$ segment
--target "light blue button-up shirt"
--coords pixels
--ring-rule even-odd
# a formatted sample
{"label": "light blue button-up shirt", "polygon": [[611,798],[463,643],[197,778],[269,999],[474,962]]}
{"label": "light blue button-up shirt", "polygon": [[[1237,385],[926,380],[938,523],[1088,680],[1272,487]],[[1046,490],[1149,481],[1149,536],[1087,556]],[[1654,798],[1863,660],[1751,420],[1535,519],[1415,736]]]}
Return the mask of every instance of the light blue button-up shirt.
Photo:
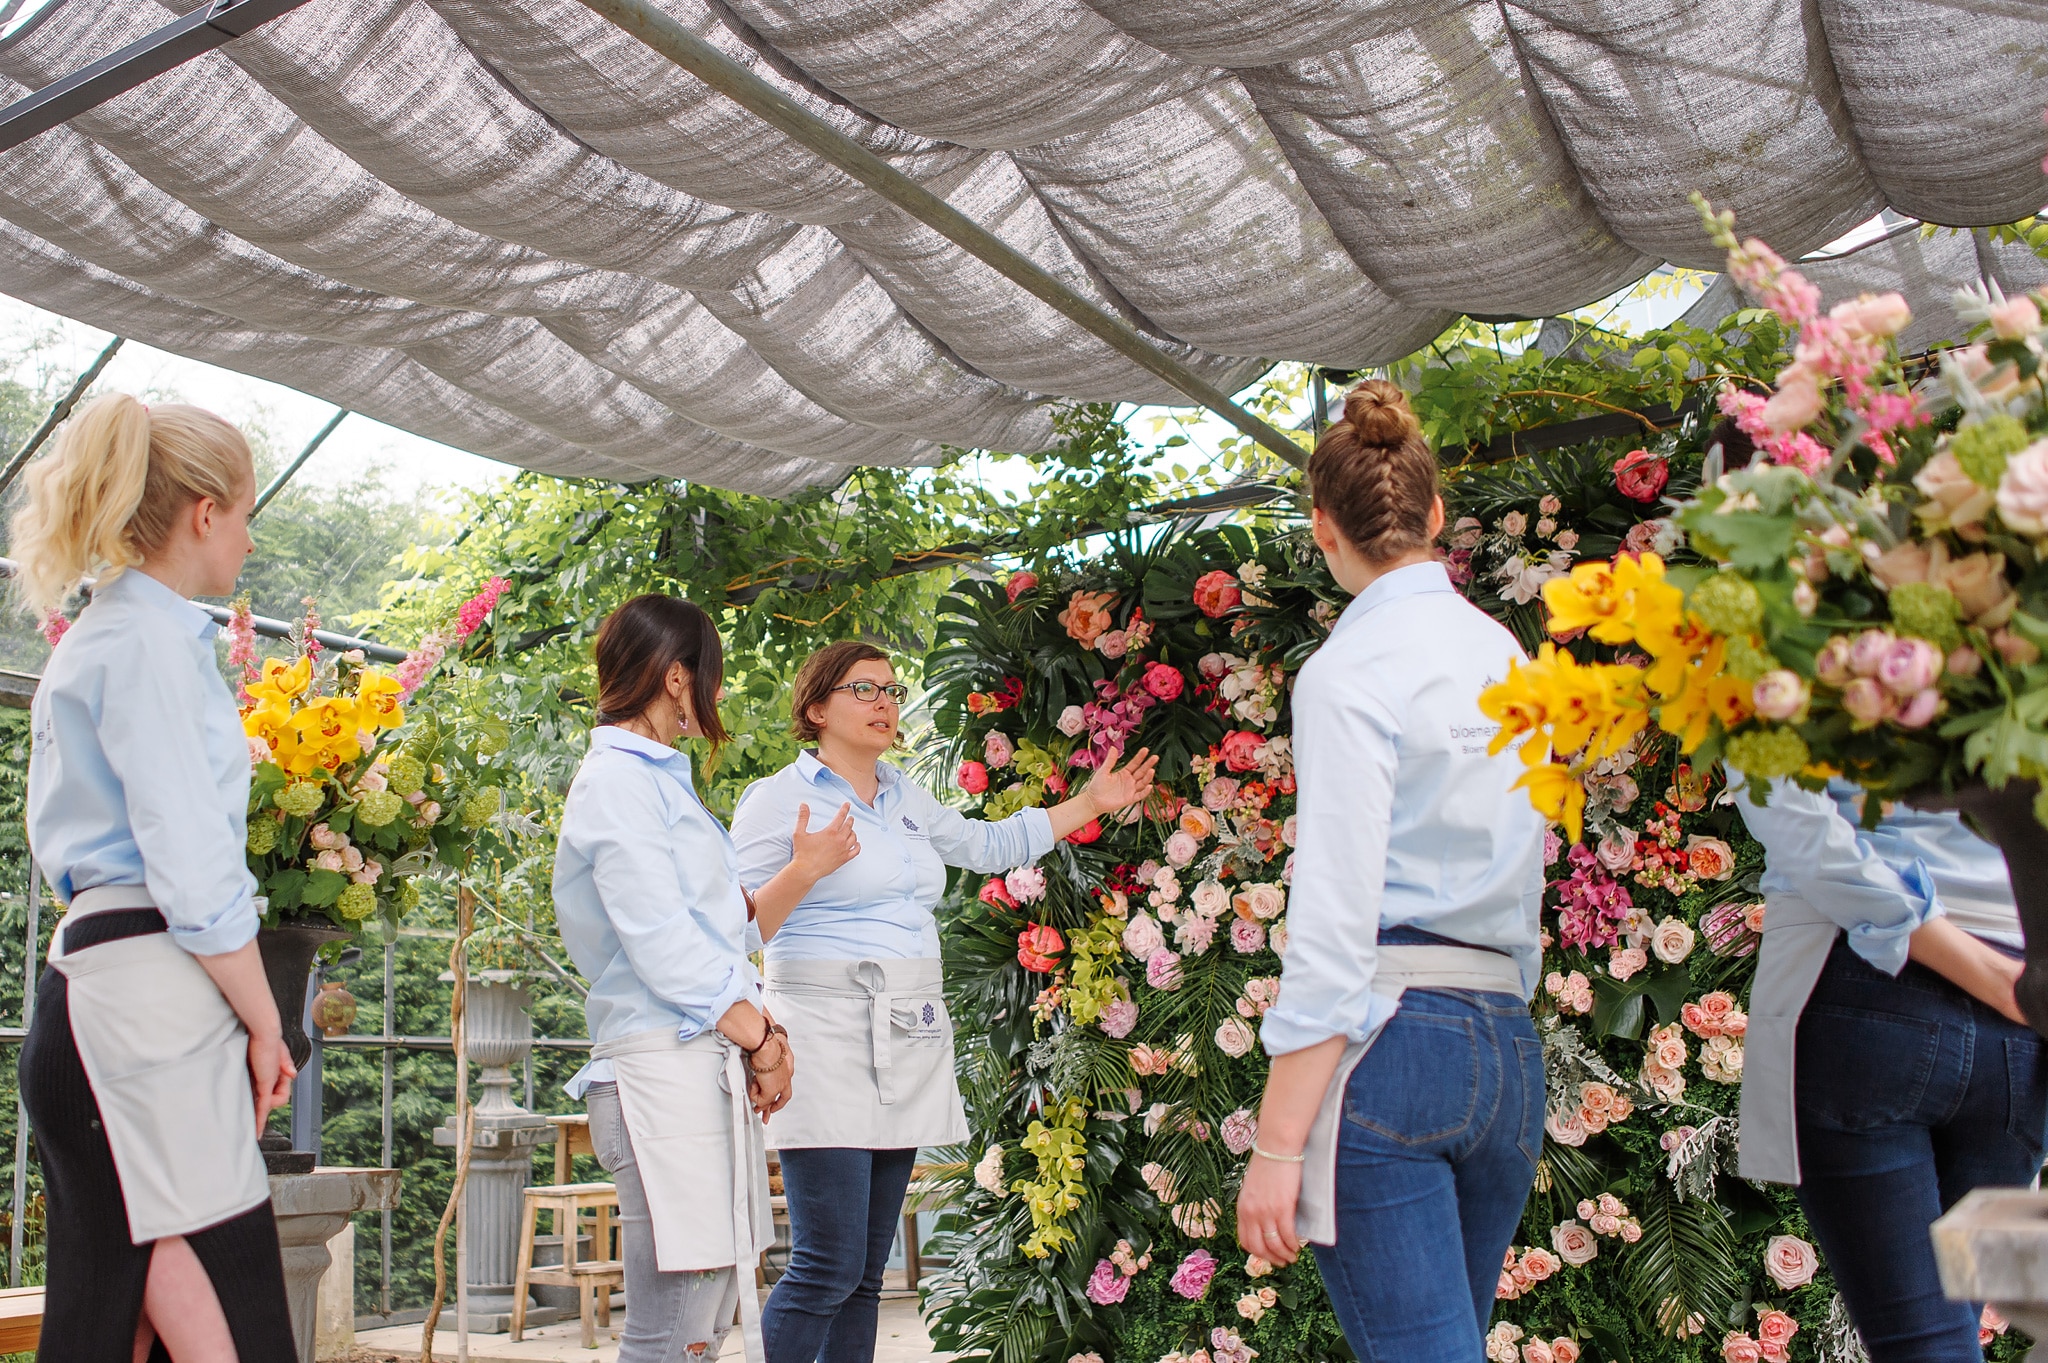
{"label": "light blue button-up shirt", "polygon": [[[684,1041],[711,1029],[735,1002],[759,1002],[760,979],[746,952],[747,911],[739,887],[731,838],[694,791],[688,755],[609,724],[595,728],[563,811],[553,878],[557,924],[565,946],[590,988],[585,1004],[589,1037],[599,1042],[668,1026]],[[585,1065],[564,1089],[579,1099],[590,1084],[613,1080],[612,1062],[604,1058]]]}
{"label": "light blue button-up shirt", "polygon": [[1512,749],[1490,757],[1486,749],[1499,728],[1479,711],[1478,695],[1524,655],[1511,634],[1457,593],[1440,563],[1400,568],[1375,580],[1347,606],[1328,639],[1300,671],[1293,696],[1297,837],[1279,1001],[1262,1020],[1262,1038],[1269,1055],[1288,1054],[1337,1036],[1364,1042],[1394,1014],[1396,1005],[1373,991],[1381,924],[1411,926],[1472,946],[1504,950],[1521,966],[1525,989],[1532,989],[1541,966],[1538,939],[1543,821],[1514,783],[1523,768]]}
{"label": "light blue button-up shirt", "polygon": [[2017,947],[2016,908],[2005,861],[1999,850],[1970,831],[1955,812],[1931,812],[1894,804],[1872,830],[1860,828],[1863,792],[1852,784],[1837,779],[1823,792],[1808,792],[1785,780],[1773,784],[1765,808],[1742,802],[1738,807],[1749,831],[1765,849],[1767,869],[1760,883],[1767,897],[1792,893],[1847,932],[1850,948],[1872,966],[1896,976],[1907,961],[1911,933],[1931,917],[1946,914],[1977,936]]}
{"label": "light blue button-up shirt", "polygon": [[932,958],[940,954],[933,908],[944,891],[947,865],[990,874],[1030,864],[1050,850],[1054,840],[1048,812],[1034,807],[997,822],[972,819],[946,806],[888,762],[878,762],[879,789],[873,807],[861,800],[846,781],[806,750],[790,766],[747,787],[734,814],[733,830],[741,882],[754,891],[791,862],[797,806],[809,804],[813,831],[832,821],[841,805],[850,802],[861,854],[814,885],[765,947],[769,960],[842,960]]}
{"label": "light blue button-up shirt", "polygon": [[103,886],[145,886],[166,919],[173,942],[195,955],[233,952],[253,939],[259,927],[254,879],[246,868],[246,816],[251,773],[250,748],[213,651],[216,627],[206,612],[149,575],[130,568],[103,586],[51,654],[32,704],[33,743],[27,787],[27,829],[32,850],[56,897],[69,901],[78,891]]}

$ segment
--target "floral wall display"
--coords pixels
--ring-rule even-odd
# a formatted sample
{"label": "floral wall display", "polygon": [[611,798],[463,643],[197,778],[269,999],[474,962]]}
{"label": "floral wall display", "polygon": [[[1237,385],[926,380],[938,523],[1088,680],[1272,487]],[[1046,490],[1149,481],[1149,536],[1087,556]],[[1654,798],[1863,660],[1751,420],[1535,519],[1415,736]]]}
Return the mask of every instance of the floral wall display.
{"label": "floral wall display", "polygon": [[[944,1242],[953,1260],[931,1289],[927,1310],[937,1346],[996,1363],[1232,1363],[1350,1358],[1311,1259],[1278,1269],[1236,1248],[1232,1213],[1266,1072],[1259,1020],[1276,999],[1286,942],[1294,799],[1288,687],[1345,604],[1297,521],[1116,539],[1094,559],[1042,562],[1003,581],[963,580],[948,597],[927,676],[950,779],[987,818],[1065,799],[1111,752],[1148,746],[1163,756],[1156,796],[1128,818],[1084,827],[1035,866],[957,878],[944,918],[945,953],[973,1134],[956,1167]],[[1535,1191],[1501,1274],[1487,1352],[1497,1363],[1855,1360],[1861,1352],[1789,1189],[1749,1184],[1733,1173],[1747,1000],[1759,938],[1761,857],[1718,766],[1690,762],[1674,740],[1647,731],[1579,775],[1586,798],[1572,836],[1557,822],[1547,842],[1543,977],[1532,1005],[1544,1043],[1550,1107]],[[1685,554],[1664,502],[1698,487],[1703,429],[1690,424],[1642,445],[1615,441],[1450,477],[1443,560],[1463,591],[1534,647],[1546,637],[1541,591],[1582,559]],[[1578,628],[1548,641],[1586,663],[1610,663],[1617,651]],[[1987,1357],[2016,1360],[2025,1344],[1987,1318]]]}

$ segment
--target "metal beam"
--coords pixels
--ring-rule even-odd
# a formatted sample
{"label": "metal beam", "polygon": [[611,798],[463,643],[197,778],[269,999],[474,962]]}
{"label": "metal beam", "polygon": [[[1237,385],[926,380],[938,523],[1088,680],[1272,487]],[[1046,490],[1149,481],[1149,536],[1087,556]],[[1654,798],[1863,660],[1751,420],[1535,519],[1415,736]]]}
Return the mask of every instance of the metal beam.
{"label": "metal beam", "polygon": [[4,493],[26,464],[54,430],[69,416],[79,400],[122,346],[125,338],[116,336],[102,351],[90,367],[79,376],[70,389],[51,409],[43,422],[0,471],[0,495]]}
{"label": "metal beam", "polygon": [[261,25],[304,4],[308,0],[214,0],[189,14],[0,110],[0,151],[6,150],[126,92],[192,58],[219,47]]}
{"label": "metal beam", "polygon": [[936,195],[789,99],[743,64],[725,55],[647,0],[581,0],[587,6],[664,57],[816,153],[1177,390],[1224,419],[1289,464],[1305,467],[1306,455],[1283,432],[1238,405],[1190,369]]}
{"label": "metal beam", "polygon": [[251,520],[261,513],[286,484],[304,465],[350,412],[344,408],[337,410],[333,417],[319,430],[294,458],[259,495],[249,515]]}

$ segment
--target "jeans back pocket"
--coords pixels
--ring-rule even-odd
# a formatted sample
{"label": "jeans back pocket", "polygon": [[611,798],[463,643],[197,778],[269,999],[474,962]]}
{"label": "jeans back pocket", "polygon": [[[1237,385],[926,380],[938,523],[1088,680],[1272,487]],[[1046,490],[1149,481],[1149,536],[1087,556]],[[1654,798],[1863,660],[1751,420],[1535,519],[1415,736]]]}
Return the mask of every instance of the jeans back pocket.
{"label": "jeans back pocket", "polygon": [[1841,1131],[1867,1131],[1913,1119],[1924,1103],[1940,1050],[1942,1024],[1925,1018],[1831,1004],[1809,1004],[1801,1017],[1796,1040],[1795,1097],[1798,1120]]}
{"label": "jeans back pocket", "polygon": [[1480,1064],[1474,1019],[1406,1009],[1398,1012],[1367,1051],[1351,1078],[1344,1098],[1347,1122],[1406,1148],[1425,1147],[1454,1140],[1468,1131],[1476,1112],[1480,1083]]}

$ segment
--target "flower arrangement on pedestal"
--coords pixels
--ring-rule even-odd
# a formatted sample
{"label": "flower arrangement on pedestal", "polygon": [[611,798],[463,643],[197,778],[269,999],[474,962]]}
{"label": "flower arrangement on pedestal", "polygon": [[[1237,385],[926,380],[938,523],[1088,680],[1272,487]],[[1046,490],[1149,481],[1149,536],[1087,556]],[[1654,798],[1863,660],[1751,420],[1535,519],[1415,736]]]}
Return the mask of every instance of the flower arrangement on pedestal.
{"label": "flower arrangement on pedestal", "polygon": [[389,674],[368,664],[359,652],[334,653],[318,644],[313,606],[293,636],[293,657],[258,660],[246,599],[237,603],[230,629],[229,665],[241,669],[241,711],[253,766],[248,821],[248,863],[268,904],[265,923],[314,920],[358,933],[376,921],[388,934],[419,901],[417,877],[437,866],[459,866],[477,834],[501,810],[503,773],[489,760],[504,748],[502,734],[456,735],[442,726],[430,707],[412,698],[449,646],[475,630],[508,584],[496,578],[462,607],[455,629],[434,634]]}

